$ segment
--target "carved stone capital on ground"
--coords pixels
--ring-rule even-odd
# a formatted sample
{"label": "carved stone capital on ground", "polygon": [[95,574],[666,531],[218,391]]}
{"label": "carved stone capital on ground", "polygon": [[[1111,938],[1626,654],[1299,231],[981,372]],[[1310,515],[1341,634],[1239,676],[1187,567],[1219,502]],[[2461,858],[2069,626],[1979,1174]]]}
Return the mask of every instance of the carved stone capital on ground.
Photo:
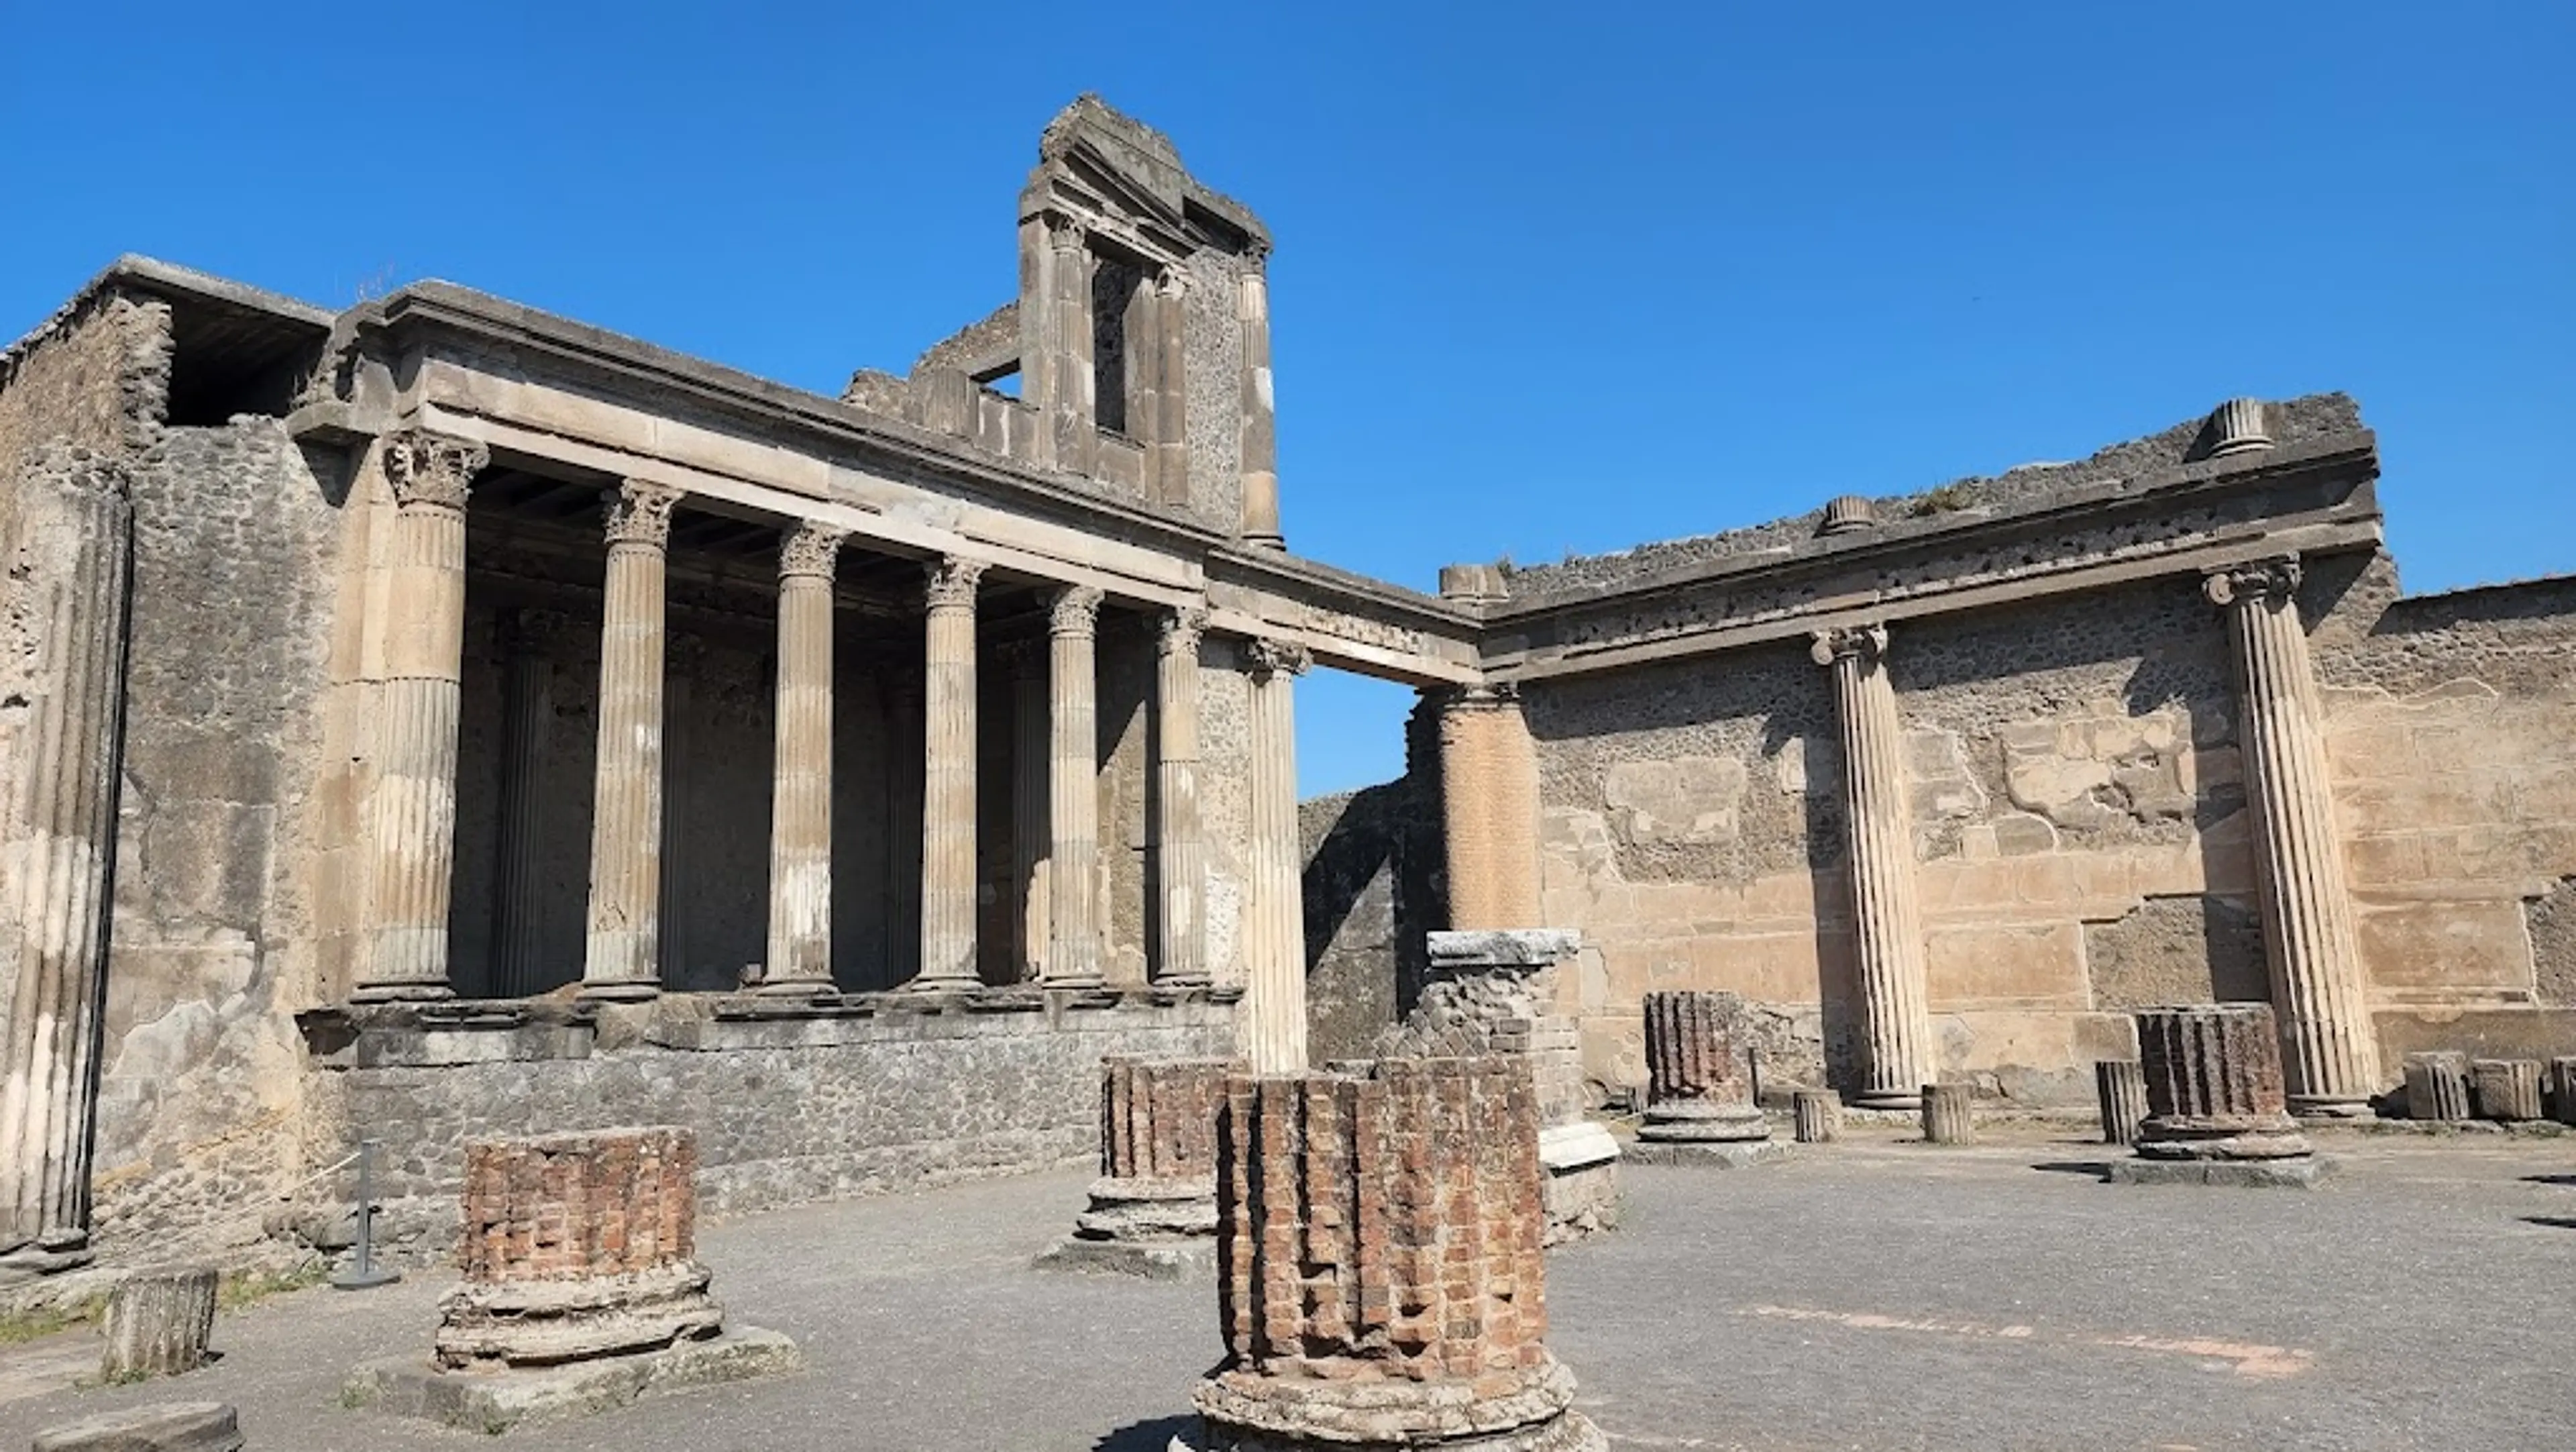
{"label": "carved stone capital on ground", "polygon": [[671,515],[683,492],[675,487],[638,480],[628,480],[615,490],[602,494],[606,509],[604,533],[608,545],[643,545],[658,549],[666,549]]}
{"label": "carved stone capital on ground", "polygon": [[850,531],[817,521],[807,520],[799,522],[783,536],[779,556],[780,577],[812,577],[828,581],[835,575],[840,547]]}
{"label": "carved stone capital on ground", "polygon": [[1094,586],[1068,585],[1057,591],[1049,606],[1049,638],[1090,637],[1096,633],[1099,612],[1103,602],[1103,592]]}
{"label": "carved stone capital on ground", "polygon": [[983,561],[953,556],[943,556],[928,562],[925,602],[930,609],[955,608],[973,608],[980,581],[987,567]]}
{"label": "carved stone capital on ground", "polygon": [[1818,666],[1827,666],[1845,658],[1856,659],[1866,664],[1884,661],[1889,645],[1889,631],[1883,623],[1815,630],[1811,635],[1811,658]]}
{"label": "carved stone capital on ground", "polygon": [[1311,653],[1303,644],[1267,637],[1254,637],[1244,642],[1240,650],[1244,667],[1257,676],[1268,677],[1285,674],[1292,677],[1304,673],[1312,663]]}
{"label": "carved stone capital on ground", "polygon": [[1183,607],[1164,612],[1159,618],[1157,624],[1159,646],[1164,654],[1195,658],[1200,648],[1208,618],[1206,610],[1194,607]]}
{"label": "carved stone capital on ground", "polygon": [[2203,591],[2213,605],[2226,606],[2233,604],[2259,605],[2293,598],[2303,576],[2301,564],[2295,554],[2220,567],[2204,575]]}
{"label": "carved stone capital on ground", "polygon": [[381,456],[384,472],[400,507],[418,506],[463,511],[475,476],[489,464],[489,451],[481,442],[419,430],[405,430],[385,436]]}

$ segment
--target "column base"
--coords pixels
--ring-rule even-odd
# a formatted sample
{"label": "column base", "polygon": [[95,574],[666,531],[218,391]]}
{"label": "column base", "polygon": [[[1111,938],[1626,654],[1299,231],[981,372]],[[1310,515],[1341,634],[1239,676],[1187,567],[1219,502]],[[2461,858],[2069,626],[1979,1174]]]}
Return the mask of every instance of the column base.
{"label": "column base", "polygon": [[398,982],[361,984],[351,990],[347,1000],[354,1004],[401,1002],[425,1002],[449,1000],[458,996],[450,983]]}
{"label": "column base", "polygon": [[1042,989],[1084,991],[1096,990],[1108,986],[1105,975],[1097,973],[1090,974],[1050,976],[1040,978],[1035,985]]}
{"label": "column base", "polygon": [[2287,1106],[2293,1117],[2302,1119],[2355,1120],[2376,1117],[2367,1097],[2351,1096],[2313,1096],[2291,1095],[2287,1099]]}
{"label": "column base", "polygon": [[575,994],[577,1001],[586,1002],[626,1003],[646,1001],[660,996],[663,991],[659,983],[641,982],[605,982],[593,983],[585,981]]}
{"label": "column base", "polygon": [[984,986],[979,977],[944,977],[938,978],[916,977],[893,989],[895,993],[914,996],[940,996],[961,995],[979,990]]}
{"label": "column base", "polygon": [[1201,1422],[1172,1439],[1171,1452],[1397,1452],[1435,1446],[1443,1452],[1607,1452],[1607,1438],[1573,1407],[1574,1377],[1551,1357],[1543,1366],[1464,1379],[1331,1381],[1221,1369],[1200,1385],[1193,1397]]}
{"label": "column base", "polygon": [[1922,1104],[1922,1093],[1918,1090],[1863,1091],[1850,1097],[1846,1102],[1848,1107],[1857,1109],[1914,1112],[1919,1112]]}
{"label": "column base", "polygon": [[755,995],[770,997],[796,997],[817,998],[835,995],[839,991],[836,983],[828,978],[816,979],[795,979],[776,981],[765,980],[750,989]]}

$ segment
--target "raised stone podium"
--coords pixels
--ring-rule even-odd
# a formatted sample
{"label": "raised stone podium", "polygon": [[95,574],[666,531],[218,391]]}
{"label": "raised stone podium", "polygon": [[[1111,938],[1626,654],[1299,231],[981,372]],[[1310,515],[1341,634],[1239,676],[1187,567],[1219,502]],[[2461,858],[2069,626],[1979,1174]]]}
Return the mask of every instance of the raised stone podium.
{"label": "raised stone podium", "polygon": [[1102,1062],[1100,1177],[1089,1188],[1090,1209],[1077,1217],[1075,1231],[1037,1258],[1042,1268],[1108,1270],[1168,1280],[1212,1271],[1217,1217],[1215,1174],[1216,1120],[1228,1073],[1242,1066],[1224,1059],[1159,1060],[1115,1055]]}
{"label": "raised stone podium", "polygon": [[1527,1064],[1504,1055],[1470,1059],[1381,1060],[1368,1078],[1334,1074],[1231,1078],[1219,1132],[1219,1315],[1227,1356],[1194,1393],[1200,1424],[1172,1441],[1175,1452],[1381,1452],[1437,1447],[1444,1452],[1602,1452],[1604,1436],[1573,1408],[1574,1377],[1546,1348],[1544,1217],[1535,1085]]}
{"label": "raised stone podium", "polygon": [[525,1422],[605,1410],[653,1393],[798,1369],[802,1356],[785,1336],[752,1328],[725,1329],[708,1270],[694,1258],[697,1159],[694,1134],[685,1128],[656,1126],[478,1142],[467,1146],[460,1261],[465,1283],[443,1299],[432,1360],[395,1359],[362,1364],[350,1376],[344,1400],[488,1432]]}

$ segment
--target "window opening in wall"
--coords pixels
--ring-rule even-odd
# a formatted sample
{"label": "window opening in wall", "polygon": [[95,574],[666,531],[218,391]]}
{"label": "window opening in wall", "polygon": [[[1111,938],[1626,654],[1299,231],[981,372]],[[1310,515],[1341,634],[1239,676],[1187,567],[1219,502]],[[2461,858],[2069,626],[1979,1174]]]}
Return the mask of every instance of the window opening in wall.
{"label": "window opening in wall", "polygon": [[1142,265],[1122,258],[1099,256],[1094,259],[1091,297],[1095,423],[1099,428],[1124,435],[1129,434],[1129,310],[1140,289],[1149,281]]}

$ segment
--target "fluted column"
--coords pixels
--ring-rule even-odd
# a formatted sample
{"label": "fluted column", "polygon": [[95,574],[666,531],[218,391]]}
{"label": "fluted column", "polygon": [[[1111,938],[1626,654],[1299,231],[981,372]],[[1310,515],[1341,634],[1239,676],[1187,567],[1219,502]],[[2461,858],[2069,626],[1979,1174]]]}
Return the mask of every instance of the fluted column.
{"label": "fluted column", "polygon": [[1257,1074],[1301,1073],[1307,1066],[1307,1014],[1302,909],[1302,857],[1296,794],[1293,682],[1311,660],[1303,646],[1258,638],[1243,648],[1252,679],[1249,737],[1250,773],[1249,831],[1250,877],[1246,918],[1246,990],[1241,1010],[1245,1056]]}
{"label": "fluted column", "polygon": [[1155,279],[1153,345],[1158,349],[1157,424],[1154,440],[1155,473],[1160,500],[1167,505],[1186,505],[1191,499],[1187,421],[1186,309],[1184,298],[1184,274],[1179,268],[1167,268]]}
{"label": "fluted column", "polygon": [[663,783],[665,564],[670,518],[681,491],[634,479],[607,496],[605,583],[591,866],[582,997],[627,1001],[652,997],[660,991],[658,926]]}
{"label": "fluted column", "polygon": [[1008,641],[1000,650],[1012,677],[1013,721],[1012,770],[1013,884],[1017,905],[1017,979],[1034,983],[1045,977],[1049,936],[1050,819],[1049,768],[1051,741],[1048,646],[1042,641],[1023,640]]}
{"label": "fluted column", "polygon": [[1046,980],[1052,986],[1092,986],[1103,981],[1095,883],[1098,867],[1098,762],[1096,714],[1096,630],[1102,592],[1091,587],[1069,586],[1057,592],[1049,617],[1051,709],[1050,754],[1050,928]]}
{"label": "fluted column", "polygon": [[977,984],[976,823],[976,592],[986,565],[979,561],[946,556],[930,564],[927,591],[919,968],[912,985],[927,990],[961,989]]}
{"label": "fluted column", "polygon": [[1537,761],[1515,686],[1457,688],[1441,698],[1439,721],[1441,783],[1450,926],[1459,930],[1528,928],[1543,926],[1539,890]]}
{"label": "fluted column", "polygon": [[833,581],[844,530],[808,521],[795,526],[784,539],[779,556],[778,657],[767,952],[763,991],[794,993],[831,989],[831,954],[833,642]]}
{"label": "fluted column", "polygon": [[1023,222],[1024,300],[1029,316],[1023,319],[1025,400],[1041,414],[1042,447],[1055,467],[1074,473],[1090,473],[1097,446],[1092,299],[1093,262],[1082,226],[1070,216],[1048,213]]}
{"label": "fluted column", "polygon": [[110,871],[115,855],[132,511],[119,467],[82,451],[56,449],[32,459],[15,486],[20,537],[0,542],[39,564],[27,596],[35,648],[21,745],[20,795],[0,865],[0,890],[9,897],[0,929],[15,939],[0,1116],[0,1268],[60,1270],[87,1259],[97,1049],[107,964]]}
{"label": "fluted column", "polygon": [[1840,727],[1864,1055],[1864,1082],[1851,1101],[1862,1108],[1918,1108],[1922,1087],[1933,1079],[1925,949],[1915,878],[1900,718],[1884,662],[1889,638],[1883,625],[1815,632],[1810,656],[1831,671]]}
{"label": "fluted column", "polygon": [[1199,985],[1211,981],[1206,958],[1205,908],[1207,853],[1198,795],[1200,678],[1199,659],[1205,612],[1186,608],[1165,613],[1159,626],[1154,727],[1154,817],[1152,827],[1152,877],[1159,902],[1154,981],[1172,985]]}
{"label": "fluted column", "polygon": [[1241,343],[1239,423],[1240,533],[1247,544],[1283,549],[1276,467],[1275,416],[1266,276],[1257,257],[1239,278],[1237,289],[1237,318]]}
{"label": "fluted column", "polygon": [[2205,577],[2205,595],[2225,612],[2238,667],[2240,744],[2252,810],[2262,922],[2272,994],[2278,1012],[2292,1112],[2309,1115],[2361,1115],[2381,1079],[2340,838],[2337,833],[2316,686],[2295,598],[2301,570],[2295,557],[2224,568]]}
{"label": "fluted column", "polygon": [[553,716],[553,665],[530,622],[516,611],[504,626],[506,667],[494,926],[496,997],[526,997],[546,991],[542,907],[545,898],[544,793],[548,737]]}
{"label": "fluted column", "polygon": [[385,681],[381,697],[382,765],[371,800],[372,899],[370,952],[350,996],[357,1001],[451,997],[448,944],[454,846],[458,721],[463,627],[466,501],[474,477],[489,460],[482,444],[410,430],[386,437],[379,458],[397,503],[390,539]]}

